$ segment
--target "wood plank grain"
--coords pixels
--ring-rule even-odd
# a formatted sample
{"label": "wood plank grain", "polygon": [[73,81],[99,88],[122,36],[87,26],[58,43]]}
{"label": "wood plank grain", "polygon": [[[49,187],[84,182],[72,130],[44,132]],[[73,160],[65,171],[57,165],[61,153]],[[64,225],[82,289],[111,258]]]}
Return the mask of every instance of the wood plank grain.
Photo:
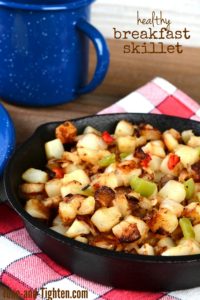
{"label": "wood plank grain", "polygon": [[[92,93],[80,97],[74,101],[61,106],[46,108],[32,108],[16,107],[12,105],[5,104],[13,119],[16,125],[17,137],[18,142],[24,141],[35,129],[40,124],[56,120],[62,120],[79,117],[96,113],[102,109],[110,105],[147,82],[157,76],[163,77],[171,82],[190,96],[200,102],[200,94],[199,90],[200,84],[200,48],[190,48],[184,47],[184,54],[154,54],[150,55],[134,54],[123,54],[123,42],[114,40],[108,40],[111,54],[111,62],[108,74],[102,85]],[[91,55],[90,78],[94,69],[96,58],[92,47]]]}

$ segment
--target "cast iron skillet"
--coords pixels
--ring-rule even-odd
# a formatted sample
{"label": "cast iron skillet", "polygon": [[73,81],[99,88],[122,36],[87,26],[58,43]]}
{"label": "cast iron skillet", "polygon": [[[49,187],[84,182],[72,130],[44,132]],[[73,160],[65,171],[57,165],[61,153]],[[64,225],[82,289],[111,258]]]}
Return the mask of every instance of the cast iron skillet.
{"label": "cast iron skillet", "polygon": [[[45,163],[44,143],[54,138],[54,129],[62,122],[55,122],[42,125],[36,131],[31,138],[20,147],[15,153],[11,159],[6,169],[4,177],[4,182],[7,196],[11,204],[17,212],[23,218],[26,227],[30,235],[37,245],[55,261],[75,273],[90,280],[124,289],[151,290],[171,290],[191,288],[200,285],[200,255],[183,256],[173,257],[165,257],[143,256],[130,254],[120,253],[86,245],[63,236],[51,230],[44,224],[36,220],[24,211],[22,202],[18,194],[18,187],[21,182],[21,175],[28,167],[43,168]],[[87,125],[91,125],[100,130],[108,130],[112,133],[119,119],[125,119],[137,123],[145,122],[153,125],[163,131],[172,127],[180,131],[188,129],[192,129],[195,133],[200,135],[200,123],[195,121],[162,115],[144,114],[114,114],[110,115],[91,116],[84,118],[73,120],[74,124],[78,127],[80,134]]]}

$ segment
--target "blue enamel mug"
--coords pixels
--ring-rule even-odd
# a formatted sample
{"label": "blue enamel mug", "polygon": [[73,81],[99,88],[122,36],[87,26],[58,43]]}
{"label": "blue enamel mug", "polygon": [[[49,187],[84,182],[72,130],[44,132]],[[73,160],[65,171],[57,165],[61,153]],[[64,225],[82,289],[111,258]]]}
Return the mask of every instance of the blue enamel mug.
{"label": "blue enamel mug", "polygon": [[[39,1],[29,0],[0,0],[0,97],[6,101],[13,104],[25,106],[47,106],[56,105],[68,102],[74,99],[78,96],[92,91],[102,82],[107,72],[109,64],[109,52],[105,39],[98,30],[89,23],[90,15],[90,8],[91,4],[94,0],[43,0]],[[89,44],[89,39],[93,42],[97,55],[97,63],[93,78],[88,84]]]}

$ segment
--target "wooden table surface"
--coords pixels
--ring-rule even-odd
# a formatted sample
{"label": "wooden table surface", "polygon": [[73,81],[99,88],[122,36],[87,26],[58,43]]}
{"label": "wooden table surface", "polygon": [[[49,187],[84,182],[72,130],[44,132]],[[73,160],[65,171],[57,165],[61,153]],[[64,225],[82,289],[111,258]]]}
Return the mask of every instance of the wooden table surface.
{"label": "wooden table surface", "polygon": [[[118,100],[157,76],[161,76],[168,80],[200,103],[200,48],[188,48],[184,47],[184,52],[181,54],[154,54],[150,55],[136,54],[123,54],[123,45],[122,41],[110,40],[108,42],[111,54],[111,65],[107,76],[104,82],[97,90],[90,94],[81,97],[70,103],[60,106],[48,108],[40,108],[42,109],[17,107],[4,103],[11,115],[16,127],[17,137],[17,142],[20,143],[30,136],[37,126],[45,122],[69,119],[96,113],[102,109],[114,103]],[[96,58],[92,47],[91,56],[90,77],[94,69]],[[3,296],[3,287],[0,286],[0,299],[8,299]],[[10,299],[17,299],[15,295],[9,294]]]}
{"label": "wooden table surface", "polygon": [[[16,107],[11,105],[5,104],[13,119],[16,127],[18,143],[24,141],[34,130],[37,126],[45,122],[69,119],[96,113],[100,110],[112,104],[129,93],[147,82],[157,76],[163,77],[171,82],[194,99],[200,102],[200,48],[188,48],[184,47],[184,52],[181,54],[153,54],[149,55],[139,54],[123,54],[123,42],[115,40],[108,40],[111,54],[111,62],[108,74],[102,85],[92,93],[81,97],[70,103],[60,106],[48,108],[40,108],[42,109]],[[92,74],[95,63],[95,56],[92,48],[90,73]]]}

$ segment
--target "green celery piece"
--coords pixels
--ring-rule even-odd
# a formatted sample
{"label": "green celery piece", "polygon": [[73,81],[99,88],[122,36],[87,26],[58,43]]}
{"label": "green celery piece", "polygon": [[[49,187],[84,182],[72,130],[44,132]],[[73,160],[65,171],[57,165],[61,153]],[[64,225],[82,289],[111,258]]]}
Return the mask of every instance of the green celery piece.
{"label": "green celery piece", "polygon": [[131,187],[134,191],[138,193],[142,196],[145,197],[149,197],[154,194],[154,193],[157,189],[157,185],[154,183],[143,179],[136,176],[133,176],[130,182]]}
{"label": "green celery piece", "polygon": [[115,162],[116,160],[115,154],[110,154],[112,155],[105,156],[104,158],[99,161],[99,166],[102,167],[106,167]]}
{"label": "green celery piece", "polygon": [[195,238],[195,234],[191,223],[190,219],[186,218],[181,218],[179,221],[180,226],[182,230],[183,235],[185,239]]}
{"label": "green celery piece", "polygon": [[132,153],[128,153],[124,152],[122,153],[120,153],[120,159],[123,160],[124,159]]}
{"label": "green celery piece", "polygon": [[186,193],[186,199],[191,199],[194,193],[195,189],[195,184],[193,179],[191,178],[184,182],[184,185]]}
{"label": "green celery piece", "polygon": [[92,186],[89,186],[87,189],[83,190],[81,190],[80,194],[86,196],[90,197],[88,196],[94,196],[94,190]]}

